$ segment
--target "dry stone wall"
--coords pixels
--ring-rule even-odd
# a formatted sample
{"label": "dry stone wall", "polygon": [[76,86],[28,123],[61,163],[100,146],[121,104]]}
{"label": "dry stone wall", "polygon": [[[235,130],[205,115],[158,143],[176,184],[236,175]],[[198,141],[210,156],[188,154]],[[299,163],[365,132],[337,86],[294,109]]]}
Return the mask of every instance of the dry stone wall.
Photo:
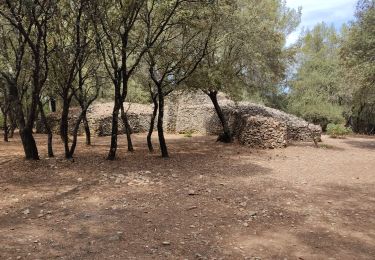
{"label": "dry stone wall", "polygon": [[[46,118],[49,125],[51,129],[54,134],[60,134],[60,128],[61,114],[59,113],[52,113],[48,115],[47,114]],[[70,111],[68,120],[69,124],[68,128],[69,134],[72,134],[74,130],[75,125],[79,117],[80,113],[80,109],[78,108],[72,108]],[[44,125],[39,118],[36,122],[35,126],[36,128],[36,132],[39,133],[46,134],[47,132]],[[78,133],[79,135],[83,135],[84,131],[83,124],[81,124]]]}
{"label": "dry stone wall", "polygon": [[[285,124],[287,128],[287,140],[296,141],[312,141],[314,137],[319,141],[322,133],[321,127],[309,123],[302,119],[284,112],[257,104],[246,102],[242,102],[236,103],[226,98],[223,94],[219,94],[218,98],[224,113],[227,119],[231,129],[235,136],[239,135],[241,130],[240,126],[242,121],[245,116],[260,116],[274,119]],[[216,135],[221,133],[222,127],[210,100],[206,95],[192,94],[187,94],[180,98],[177,103],[175,102],[173,106],[169,106],[168,109],[173,109],[175,112],[168,112],[176,117],[173,119],[168,117],[167,124],[171,121],[176,121],[175,128],[177,132],[183,132],[190,131],[205,134]]]}
{"label": "dry stone wall", "polygon": [[287,128],[286,124],[275,119],[270,117],[256,116],[252,116],[246,115],[241,118],[241,122],[239,127],[238,136],[238,140],[240,144],[248,146],[255,148],[267,149],[284,148],[287,144]]}
{"label": "dry stone wall", "polygon": [[[226,98],[223,94],[219,94],[218,98],[233,134],[238,140],[242,144],[260,148],[276,148],[283,147],[290,141],[311,141],[314,139],[319,140],[321,136],[322,130],[319,126],[313,125],[297,117],[278,110],[247,102],[236,103]],[[222,127],[210,99],[204,94],[185,94],[177,93],[169,97],[166,101],[164,127],[167,132],[174,133],[194,132],[206,135],[219,135],[222,131]],[[88,121],[93,135],[100,136],[111,136],[112,116],[113,103],[96,103],[88,112]],[[147,132],[149,128],[153,109],[151,105],[131,104],[125,104],[129,120],[133,133],[138,133]],[[55,133],[59,132],[59,114],[50,114],[48,119]],[[70,114],[70,127],[71,133],[75,121],[78,117],[80,109],[73,109]],[[124,134],[125,130],[121,120],[119,117],[119,134]],[[44,128],[40,122],[37,122],[37,132],[44,133]],[[82,126],[79,133],[84,134]]]}
{"label": "dry stone wall", "polygon": [[[110,136],[112,128],[112,117],[113,103],[96,103],[87,111],[87,116],[91,132],[96,136]],[[133,133],[140,133],[148,131],[151,119],[152,110],[151,106],[139,104],[124,104],[127,110],[129,122],[132,128]],[[61,117],[59,113],[52,113],[47,116],[47,119],[54,133],[59,135],[59,126]],[[75,108],[70,111],[69,120],[69,133],[72,134],[75,123],[80,113],[80,108]],[[36,124],[36,129],[38,133],[46,133],[44,126],[39,119]],[[119,119],[119,134],[125,134],[125,129],[120,116]],[[80,128],[79,135],[84,134],[83,122]]]}

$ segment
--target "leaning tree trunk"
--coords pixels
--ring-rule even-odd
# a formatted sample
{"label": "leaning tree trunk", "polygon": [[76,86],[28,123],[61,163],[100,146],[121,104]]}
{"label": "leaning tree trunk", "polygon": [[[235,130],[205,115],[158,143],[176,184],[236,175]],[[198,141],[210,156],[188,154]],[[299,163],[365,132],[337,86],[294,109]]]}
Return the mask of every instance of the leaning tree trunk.
{"label": "leaning tree trunk", "polygon": [[148,148],[150,152],[153,152],[154,150],[152,142],[152,135],[154,130],[156,118],[158,111],[158,106],[157,95],[156,95],[152,97],[154,109],[153,108],[153,113],[151,117],[150,127],[148,133],[147,138],[147,142]]}
{"label": "leaning tree trunk", "polygon": [[158,90],[159,108],[158,121],[157,126],[159,141],[161,153],[163,158],[167,158],[169,157],[168,150],[165,139],[163,126],[164,114],[164,95],[162,91],[161,86],[158,86]]}
{"label": "leaning tree trunk", "polygon": [[132,131],[128,118],[127,113],[125,111],[123,103],[121,103],[121,116],[125,129],[127,139],[128,147],[128,151],[130,152],[134,152],[134,148],[132,143],[132,139],[131,137]]}
{"label": "leaning tree trunk", "polygon": [[32,129],[30,128],[25,127],[20,129],[20,135],[22,142],[25,154],[26,160],[40,160],[37,147],[35,140],[33,136]]}
{"label": "leaning tree trunk", "polygon": [[[21,139],[25,155],[25,160],[40,160],[38,150],[33,134],[33,127],[35,116],[35,114],[29,114],[29,122],[25,122],[24,113],[21,101],[20,101],[17,87],[14,85],[10,85],[9,92],[9,103],[12,107],[12,119],[17,120],[17,124],[19,128],[19,132]],[[34,99],[31,110],[36,111],[38,104]],[[37,96],[34,94],[35,98]]]}
{"label": "leaning tree trunk", "polygon": [[208,94],[215,108],[215,110],[218,116],[220,121],[223,128],[223,133],[218,137],[218,141],[226,143],[232,143],[233,141],[233,137],[227,120],[218,102],[217,96],[218,92],[216,91],[210,91]]}
{"label": "leaning tree trunk", "polygon": [[78,135],[79,129],[84,117],[85,117],[87,111],[83,110],[75,123],[75,125],[73,131],[73,137],[72,144],[69,150],[69,152],[67,156],[67,159],[73,159],[74,154],[76,149],[78,139]]}
{"label": "leaning tree trunk", "polygon": [[43,106],[41,101],[39,101],[39,107],[42,124],[43,124],[46,130],[48,137],[48,156],[49,158],[53,158],[54,157],[53,148],[53,134],[50,126],[46,117],[45,113],[43,109]]}
{"label": "leaning tree trunk", "polygon": [[91,144],[91,135],[90,128],[87,117],[87,113],[86,112],[83,118],[84,127],[85,131],[86,139],[86,145],[90,146]]}

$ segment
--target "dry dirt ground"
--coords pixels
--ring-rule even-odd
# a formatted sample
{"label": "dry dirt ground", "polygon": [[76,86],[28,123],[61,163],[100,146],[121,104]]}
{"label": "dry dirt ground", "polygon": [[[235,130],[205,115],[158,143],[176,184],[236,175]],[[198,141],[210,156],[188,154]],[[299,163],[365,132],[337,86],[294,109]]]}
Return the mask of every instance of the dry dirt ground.
{"label": "dry dirt ground", "polygon": [[[93,147],[79,146],[75,162],[64,161],[61,157],[61,145],[56,147],[58,158],[49,160],[45,158],[38,162],[27,162],[22,159],[19,138],[8,144],[0,143],[0,259],[275,259],[375,259],[375,138],[353,137],[342,140],[325,138],[320,150],[309,144],[294,145],[282,150],[258,151],[238,146],[215,143],[215,139],[210,137],[198,137],[168,136],[172,158],[164,160],[157,155],[147,153],[143,134],[134,137],[137,152],[130,154],[123,149],[119,150],[120,160],[113,162],[104,160],[108,147],[109,138],[95,138]],[[37,136],[41,154],[45,155],[45,136]]]}

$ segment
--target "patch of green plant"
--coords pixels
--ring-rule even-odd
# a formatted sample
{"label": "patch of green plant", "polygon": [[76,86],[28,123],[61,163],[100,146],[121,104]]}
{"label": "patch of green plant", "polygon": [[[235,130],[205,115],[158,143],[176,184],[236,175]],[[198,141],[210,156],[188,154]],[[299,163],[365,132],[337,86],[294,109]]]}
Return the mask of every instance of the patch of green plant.
{"label": "patch of green plant", "polygon": [[321,144],[320,143],[319,148],[324,149],[334,149],[335,147],[331,145],[325,144]]}
{"label": "patch of green plant", "polygon": [[346,127],[342,124],[328,124],[327,129],[327,134],[332,138],[343,138],[347,135],[351,134],[352,132],[352,130],[351,129]]}
{"label": "patch of green plant", "polygon": [[196,132],[193,130],[184,130],[186,131],[182,131],[179,133],[185,136],[183,137],[190,138],[194,136],[192,135]]}

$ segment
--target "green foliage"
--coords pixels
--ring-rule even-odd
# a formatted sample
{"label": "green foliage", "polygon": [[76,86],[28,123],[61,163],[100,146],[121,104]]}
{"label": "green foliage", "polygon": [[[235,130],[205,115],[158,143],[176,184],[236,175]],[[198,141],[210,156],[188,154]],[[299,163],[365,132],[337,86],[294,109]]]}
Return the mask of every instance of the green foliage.
{"label": "green foliage", "polygon": [[133,103],[148,104],[151,102],[150,99],[150,95],[148,91],[146,91],[144,87],[140,84],[135,81],[131,80],[128,87],[129,93],[127,97],[127,102]]}
{"label": "green foliage", "polygon": [[345,70],[345,80],[351,88],[352,98],[351,102],[352,108],[352,120],[353,128],[356,132],[372,134],[375,134],[375,64],[374,60],[375,54],[375,0],[361,0],[358,4],[356,16],[356,21],[351,24],[345,31],[343,44],[340,50],[341,61]]}
{"label": "green foliage", "polygon": [[265,1],[249,0],[238,0],[236,1],[224,1],[218,4],[213,15],[214,26],[208,49],[208,53],[196,72],[193,79],[189,81],[189,86],[201,89],[205,91],[219,91],[224,92],[235,99],[241,99],[246,91],[252,96],[256,91],[263,97],[278,84],[285,74],[286,64],[291,58],[293,52],[285,47],[285,37],[299,24],[300,12],[287,8],[284,1],[269,0]]}
{"label": "green foliage", "polygon": [[344,123],[343,111],[342,107],[333,104],[327,101],[325,97],[317,95],[312,92],[308,93],[305,93],[299,97],[295,96],[290,99],[288,106],[288,111],[299,116],[312,123],[321,125],[324,130],[328,123]]}
{"label": "green foliage", "polygon": [[298,55],[299,66],[295,75],[290,85],[291,88],[287,108],[288,111],[302,117],[311,122],[320,124],[324,130],[328,123],[342,123],[344,120],[343,113],[345,109],[343,105],[343,100],[346,99],[344,90],[342,92],[342,73],[339,63],[338,48],[340,41],[340,37],[333,26],[329,27],[323,23],[314,27],[312,31],[307,31],[300,37],[300,48]]}
{"label": "green foliage", "polygon": [[336,138],[341,138],[347,135],[352,133],[352,131],[351,129],[346,127],[342,124],[334,124],[330,123],[332,124],[328,124],[327,129],[327,134],[331,136],[329,137]]}

